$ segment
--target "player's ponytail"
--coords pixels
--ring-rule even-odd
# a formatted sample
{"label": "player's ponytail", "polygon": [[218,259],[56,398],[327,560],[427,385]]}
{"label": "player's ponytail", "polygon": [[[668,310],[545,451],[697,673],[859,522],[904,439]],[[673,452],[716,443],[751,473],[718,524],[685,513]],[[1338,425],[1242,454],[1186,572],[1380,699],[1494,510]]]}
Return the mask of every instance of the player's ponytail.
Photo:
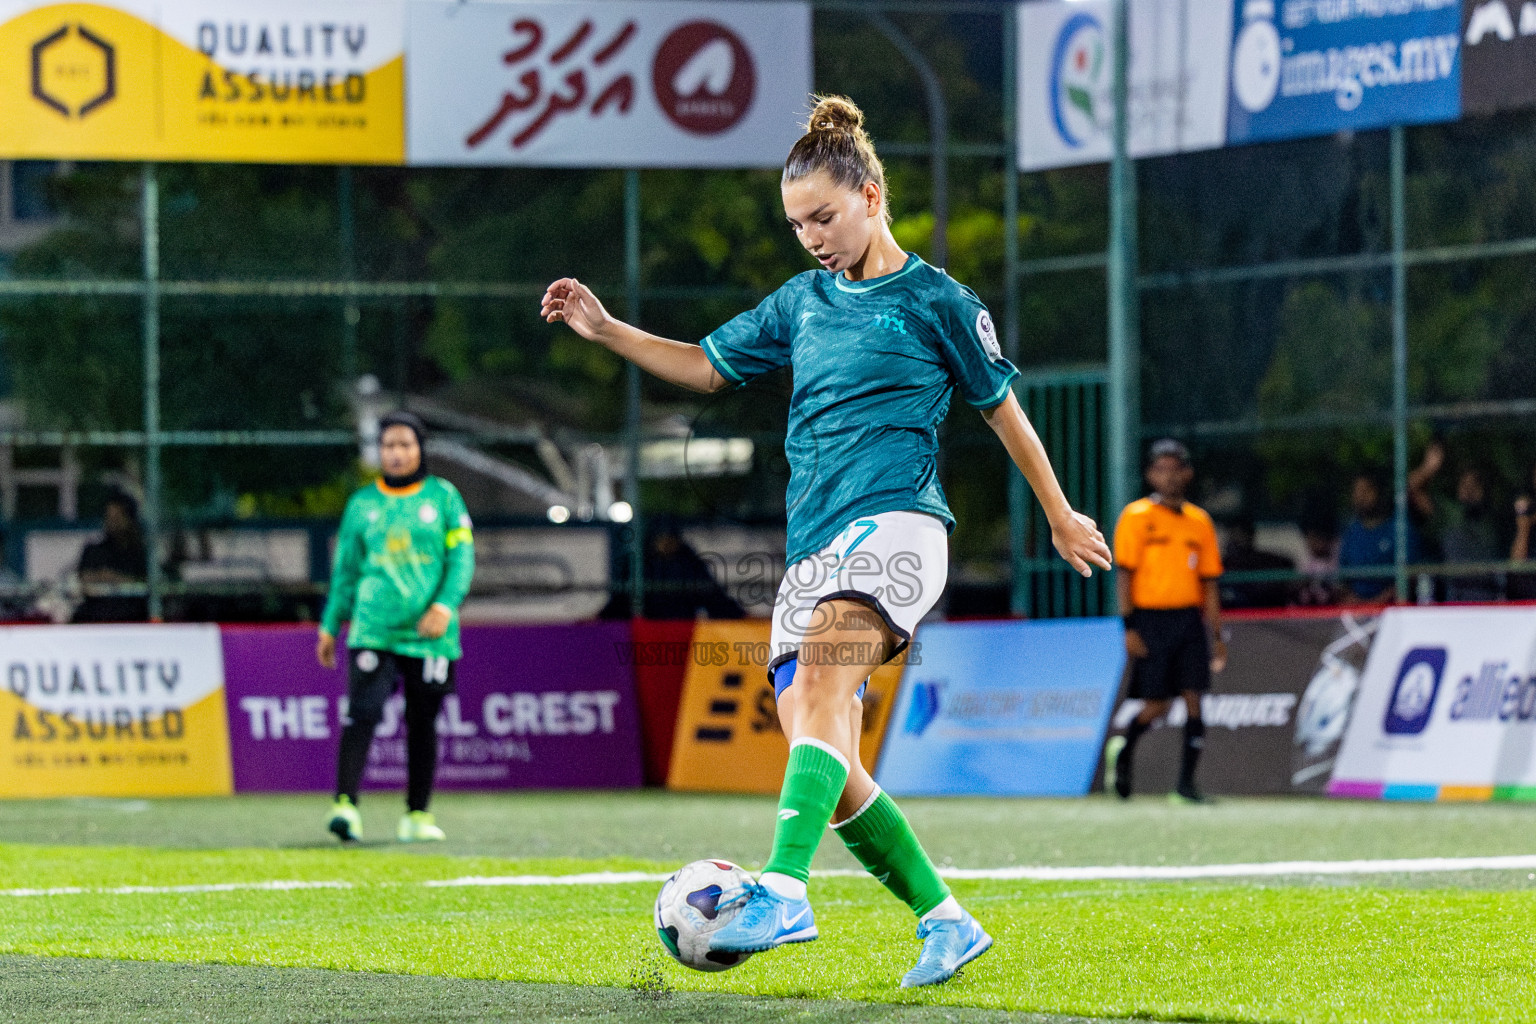
{"label": "player's ponytail", "polygon": [[782,182],[789,183],[819,171],[826,172],[836,185],[854,191],[861,190],[866,183],[873,182],[879,187],[885,205],[884,216],[890,222],[891,213],[883,166],[863,125],[864,116],[855,103],[843,96],[819,96],[806,124],[806,132],[792,147],[784,168]]}

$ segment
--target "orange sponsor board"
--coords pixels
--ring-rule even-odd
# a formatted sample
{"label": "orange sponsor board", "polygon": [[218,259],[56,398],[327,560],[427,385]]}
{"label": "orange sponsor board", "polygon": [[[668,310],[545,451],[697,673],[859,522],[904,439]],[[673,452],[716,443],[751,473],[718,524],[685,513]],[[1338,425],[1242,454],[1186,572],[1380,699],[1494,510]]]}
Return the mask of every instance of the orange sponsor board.
{"label": "orange sponsor board", "polygon": [[41,626],[0,628],[0,797],[225,795],[233,791],[221,643],[217,626],[118,626]]}
{"label": "orange sponsor board", "polygon": [[41,4],[24,0],[0,1],[0,157],[327,163],[402,163],[404,158],[404,31],[401,5],[335,0],[321,6],[289,0],[114,0],[108,3]]}
{"label": "orange sponsor board", "polygon": [[[667,786],[674,790],[774,794],[779,791],[788,757],[788,745],[777,719],[773,690],[766,674],[771,624],[767,621],[701,622],[695,630],[679,713]],[[906,655],[873,674],[864,699],[864,717],[860,756],[865,768],[873,773]]]}

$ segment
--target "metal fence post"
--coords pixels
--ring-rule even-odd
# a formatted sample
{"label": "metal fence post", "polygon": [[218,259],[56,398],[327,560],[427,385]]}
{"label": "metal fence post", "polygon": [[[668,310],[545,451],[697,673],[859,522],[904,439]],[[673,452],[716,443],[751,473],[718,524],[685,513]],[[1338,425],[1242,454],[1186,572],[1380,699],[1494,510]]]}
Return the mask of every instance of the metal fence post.
{"label": "metal fence post", "polygon": [[142,299],[143,389],[142,393],[145,458],[143,515],[147,556],[147,615],[152,622],[163,619],[162,582],[158,548],[162,526],[161,440],[160,413],[160,321],[159,192],[156,164],[144,163],[141,176],[141,225],[143,292]]}
{"label": "metal fence post", "polygon": [[919,50],[884,13],[876,10],[869,13],[868,18],[914,68],[923,84],[928,111],[932,182],[932,211],[934,218],[931,251],[934,265],[943,268],[948,264],[947,232],[948,212],[948,124],[947,107],[941,80]]}
{"label": "metal fence post", "polygon": [[[1003,339],[1005,356],[1017,366],[1020,355],[1019,304],[1019,193],[1017,104],[1018,96],[1018,7],[1009,3],[1002,11],[1002,44],[1004,169],[1003,220],[1004,298]],[[1032,585],[1027,546],[1027,518],[1029,497],[1024,478],[1014,467],[1009,467],[1007,492],[1011,581],[1010,610],[1015,616],[1028,617],[1031,613]]]}
{"label": "metal fence post", "polygon": [[[353,177],[351,166],[340,166],[338,170],[338,210],[342,280],[350,284],[356,280],[356,251]],[[349,397],[354,394],[358,372],[358,327],[360,320],[360,306],[356,295],[349,292],[343,303],[342,370],[346,393]]]}
{"label": "metal fence post", "polygon": [[[642,616],[644,605],[644,528],[640,498],[639,455],[641,424],[641,380],[639,367],[631,362],[626,365],[625,476],[625,496],[633,511],[630,523],[631,539],[629,552],[631,617]],[[641,209],[640,177],[638,170],[629,169],[624,172],[624,208],[626,303],[628,321],[637,327],[641,321]]]}
{"label": "metal fence post", "polygon": [[1403,126],[1397,125],[1390,129],[1390,193],[1392,236],[1392,334],[1393,390],[1392,403],[1395,530],[1395,583],[1398,601],[1409,600],[1407,572],[1408,508],[1407,338],[1406,286],[1405,140]]}
{"label": "metal fence post", "polygon": [[1108,300],[1108,496],[1106,519],[1115,518],[1136,493],[1140,445],[1139,374],[1139,307],[1137,214],[1135,167],[1128,154],[1129,98],[1129,0],[1116,0],[1114,39],[1114,96],[1115,100],[1114,145],[1109,184],[1109,238],[1107,272]]}

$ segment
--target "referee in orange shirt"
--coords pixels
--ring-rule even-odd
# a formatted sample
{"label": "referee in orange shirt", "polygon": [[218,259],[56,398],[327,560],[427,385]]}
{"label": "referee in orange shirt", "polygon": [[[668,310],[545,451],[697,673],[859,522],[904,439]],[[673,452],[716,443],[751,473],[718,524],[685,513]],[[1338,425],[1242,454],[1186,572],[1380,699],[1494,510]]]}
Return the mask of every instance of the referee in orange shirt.
{"label": "referee in orange shirt", "polygon": [[1129,505],[1120,516],[1113,535],[1119,610],[1125,622],[1125,643],[1131,663],[1130,697],[1146,702],[1123,736],[1112,737],[1106,747],[1106,782],[1123,800],[1131,795],[1133,758],[1137,741],[1171,708],[1174,698],[1182,694],[1187,711],[1178,784],[1171,800],[1195,803],[1207,802],[1193,779],[1205,738],[1200,696],[1211,688],[1211,675],[1224,669],[1227,653],[1221,627],[1221,611],[1217,579],[1223,571],[1214,526],[1208,513],[1184,499],[1194,472],[1187,448],[1177,440],[1165,439],[1151,445],[1145,476],[1152,494]]}

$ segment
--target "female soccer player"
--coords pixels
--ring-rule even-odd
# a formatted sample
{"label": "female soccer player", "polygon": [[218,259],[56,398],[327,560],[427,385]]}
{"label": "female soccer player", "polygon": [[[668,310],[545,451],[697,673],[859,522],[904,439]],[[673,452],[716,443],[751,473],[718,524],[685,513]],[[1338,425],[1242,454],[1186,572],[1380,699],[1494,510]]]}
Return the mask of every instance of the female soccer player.
{"label": "female soccer player", "polygon": [[771,856],[734,920],[714,935],[711,948],[741,953],[818,937],[806,888],[812,856],[829,822],[863,865],[918,915],[922,952],[903,987],[941,983],[989,947],[993,940],[955,900],[894,802],[879,789],[859,761],[861,698],[868,675],[907,646],[917,623],[941,595],[947,569],[947,534],[954,524],[938,479],[936,430],[955,390],[989,422],[1043,504],[1058,551],[1082,574],[1111,566],[1109,549],[1093,521],[1071,509],[1054,476],[1046,454],[1010,389],[1017,371],[1001,354],[990,317],[973,292],[899,247],[890,230],[883,169],[851,100],[821,98],[786,162],[780,187],[786,216],[798,239],[822,267],[796,276],[751,311],[739,315],[695,346],[656,337],[611,317],[591,290],[570,277],[552,283],[543,299],[543,314],[673,383],[704,393],[719,390],[789,364],[794,372],[786,449],[790,465],[787,572],[775,601],[770,674],[790,749]]}
{"label": "female soccer player", "polygon": [[445,837],[429,810],[437,759],[435,723],[444,698],[454,690],[454,663],[461,655],[457,609],[469,591],[474,565],[471,523],[462,497],[451,482],[426,474],[423,453],[425,426],[411,413],[395,412],[380,420],[381,480],[354,493],[346,508],[337,543],[329,597],[319,630],[316,657],[326,670],[336,667],[336,636],[343,620],[351,619],[347,638],[349,666],[348,715],[340,741],[335,798],[327,828],[343,841],[360,840],[359,790],[369,748],[386,703],[403,678],[408,762],[407,813],[399,820],[398,841],[442,841]]}

